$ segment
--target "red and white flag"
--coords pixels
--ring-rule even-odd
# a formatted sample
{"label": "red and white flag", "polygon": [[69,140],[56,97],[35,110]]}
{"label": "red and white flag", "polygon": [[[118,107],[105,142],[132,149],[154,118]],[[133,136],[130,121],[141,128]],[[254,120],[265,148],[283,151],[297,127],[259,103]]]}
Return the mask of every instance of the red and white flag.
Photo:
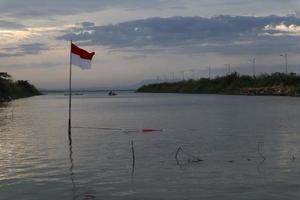
{"label": "red and white flag", "polygon": [[90,53],[87,51],[78,47],[72,43],[71,44],[71,64],[80,67],[82,69],[91,69],[91,63],[92,59],[95,54],[95,52],[92,52]]}

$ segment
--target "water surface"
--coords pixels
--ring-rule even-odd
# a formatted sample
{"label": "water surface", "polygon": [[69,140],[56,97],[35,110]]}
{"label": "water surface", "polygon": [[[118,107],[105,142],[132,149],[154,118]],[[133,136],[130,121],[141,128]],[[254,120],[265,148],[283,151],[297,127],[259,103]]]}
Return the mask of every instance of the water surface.
{"label": "water surface", "polygon": [[[18,100],[0,106],[0,199],[117,199],[239,199],[299,199],[300,154],[299,150],[300,142],[300,109],[299,98],[281,97],[259,97],[207,95],[147,94],[122,93],[112,98],[103,93],[90,93],[80,96],[74,96],[72,116],[73,126],[93,127],[98,129],[72,129],[72,144],[70,148],[67,135],[68,103],[67,97],[60,94],[54,94]],[[134,141],[135,159],[135,169],[132,175],[132,166],[131,141]],[[162,132],[142,133],[141,128],[155,128],[165,130]],[[180,146],[185,153],[179,152],[178,156],[179,166],[175,159],[175,152]],[[203,162],[193,163],[188,161],[195,157],[202,158]],[[100,128],[114,128],[112,130]]]}

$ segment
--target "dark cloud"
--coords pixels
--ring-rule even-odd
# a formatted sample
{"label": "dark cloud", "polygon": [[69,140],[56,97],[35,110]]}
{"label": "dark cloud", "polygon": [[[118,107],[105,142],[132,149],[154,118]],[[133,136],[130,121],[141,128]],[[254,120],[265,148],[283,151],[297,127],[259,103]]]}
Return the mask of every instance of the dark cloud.
{"label": "dark cloud", "polygon": [[83,22],[81,23],[82,27],[91,27],[95,26],[95,23],[91,22]]}
{"label": "dark cloud", "polygon": [[0,52],[0,58],[4,58],[11,57],[21,56],[25,54],[18,52]]}
{"label": "dark cloud", "polygon": [[49,1],[33,0],[19,1],[21,0],[2,0],[0,10],[3,15],[7,15],[15,17],[34,17],[38,16],[41,17],[46,16],[61,15],[78,14],[84,12],[88,12],[107,9],[113,7],[118,7],[131,9],[146,8],[155,8],[157,9],[161,6],[169,2],[169,0],[150,0],[152,1],[144,0],[90,0],[86,1],[80,0],[53,0]]}
{"label": "dark cloud", "polygon": [[[300,43],[294,40],[297,35],[288,35],[288,32],[278,29],[267,29],[266,26],[271,27],[282,24],[288,27],[291,25],[300,26],[300,18],[293,16],[287,16],[283,17],[274,15],[264,17],[242,16],[218,16],[210,18],[194,17],[152,18],[141,20],[130,21],[113,25],[83,27],[75,31],[63,34],[59,39],[78,41],[87,44],[107,46],[111,48],[134,48],[141,49],[153,46],[163,48],[176,48],[188,52],[216,52],[232,54],[264,53],[268,54],[277,51],[300,51]],[[275,35],[279,33],[282,35]]]}
{"label": "dark cloud", "polygon": [[135,60],[143,58],[146,58],[148,56],[144,55],[135,55],[131,56],[126,56],[122,57],[128,60]]}
{"label": "dark cloud", "polygon": [[39,54],[41,51],[48,50],[48,46],[46,44],[42,43],[32,43],[30,44],[22,44],[19,46],[19,50],[25,54]]}
{"label": "dark cloud", "polygon": [[63,62],[41,62],[33,63],[31,62],[29,63],[25,62],[27,63],[17,64],[4,64],[0,67],[7,69],[24,69],[43,68],[43,69],[55,67],[60,66],[64,64]]}
{"label": "dark cloud", "polygon": [[90,12],[114,8],[120,8],[132,10],[150,9],[161,10],[170,8],[173,9],[182,9],[190,7],[198,8],[201,13],[205,12],[210,15],[218,13],[248,13],[250,9],[256,12],[261,11],[266,12],[266,10],[273,11],[267,13],[274,13],[275,10],[286,8],[285,10],[291,10],[297,8],[298,2],[297,0],[265,0],[261,1],[241,0],[163,0],[86,0],[88,1],[80,0],[53,0],[49,1],[35,0],[0,0],[0,11],[2,16],[10,16],[20,18],[28,18],[43,17],[49,19],[49,16],[62,15],[79,14],[83,12]]}
{"label": "dark cloud", "polygon": [[22,56],[30,54],[37,54],[41,53],[41,52],[49,49],[47,45],[43,43],[31,43],[29,44],[20,44],[19,46],[2,48],[0,52],[0,57],[9,57]]}
{"label": "dark cloud", "polygon": [[7,21],[3,20],[0,20],[0,28],[3,29],[10,30],[15,29],[13,30],[18,29],[24,29],[25,27],[25,26],[16,22]]}

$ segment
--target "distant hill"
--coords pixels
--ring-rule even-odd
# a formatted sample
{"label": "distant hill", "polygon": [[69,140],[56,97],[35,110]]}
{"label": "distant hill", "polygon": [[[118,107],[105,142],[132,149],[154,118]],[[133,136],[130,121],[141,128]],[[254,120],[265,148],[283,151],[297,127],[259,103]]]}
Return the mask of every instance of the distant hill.
{"label": "distant hill", "polygon": [[258,76],[254,77],[245,75],[240,75],[237,73],[233,73],[229,75],[213,78],[215,79],[202,78],[198,80],[192,80],[169,83],[168,82],[152,84],[145,85],[136,90],[139,92],[164,93],[185,93],[220,94],[225,94],[234,95],[238,94],[253,95],[268,95],[291,96],[300,96],[300,77],[293,73],[289,74],[285,74],[277,72],[272,74],[262,74]]}
{"label": "distant hill", "polygon": [[0,102],[9,101],[15,99],[33,96],[37,95],[41,95],[41,93],[31,84],[28,81],[24,80],[13,81],[11,78],[11,76],[5,72],[0,72]]}

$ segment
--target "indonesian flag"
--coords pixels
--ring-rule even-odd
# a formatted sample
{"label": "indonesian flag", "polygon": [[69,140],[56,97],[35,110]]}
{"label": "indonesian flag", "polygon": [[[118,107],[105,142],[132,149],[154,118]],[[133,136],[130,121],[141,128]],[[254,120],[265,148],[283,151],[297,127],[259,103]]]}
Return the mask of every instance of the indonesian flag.
{"label": "indonesian flag", "polygon": [[71,44],[71,64],[79,67],[84,70],[85,69],[91,69],[91,63],[92,59],[95,54],[95,52],[90,53],[87,51],[78,47],[72,43]]}

